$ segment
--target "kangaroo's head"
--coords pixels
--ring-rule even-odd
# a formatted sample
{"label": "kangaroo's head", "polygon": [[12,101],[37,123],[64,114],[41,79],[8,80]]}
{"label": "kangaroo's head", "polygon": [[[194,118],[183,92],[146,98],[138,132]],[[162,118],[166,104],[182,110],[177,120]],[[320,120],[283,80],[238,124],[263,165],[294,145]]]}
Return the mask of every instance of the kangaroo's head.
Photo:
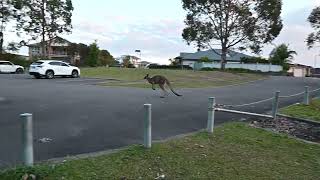
{"label": "kangaroo's head", "polygon": [[149,74],[148,74],[143,78],[145,79],[149,78]]}

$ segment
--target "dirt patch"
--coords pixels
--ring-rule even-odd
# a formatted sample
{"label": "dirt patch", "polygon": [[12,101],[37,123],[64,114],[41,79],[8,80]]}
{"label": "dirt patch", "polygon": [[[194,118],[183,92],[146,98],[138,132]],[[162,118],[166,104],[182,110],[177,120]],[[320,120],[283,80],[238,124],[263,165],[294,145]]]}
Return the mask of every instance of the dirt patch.
{"label": "dirt patch", "polygon": [[280,117],[275,120],[271,119],[262,119],[251,121],[250,125],[254,127],[262,128],[270,130],[277,132],[283,133],[302,139],[313,142],[320,143],[320,125],[318,125],[310,123],[297,121],[292,119],[283,117]]}

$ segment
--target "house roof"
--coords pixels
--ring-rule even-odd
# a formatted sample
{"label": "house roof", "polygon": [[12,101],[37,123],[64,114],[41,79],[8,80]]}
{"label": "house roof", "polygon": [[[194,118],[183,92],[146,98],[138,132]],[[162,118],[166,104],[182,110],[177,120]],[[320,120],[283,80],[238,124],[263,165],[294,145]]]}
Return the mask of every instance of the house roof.
{"label": "house roof", "polygon": [[312,68],[312,66],[305,65],[296,63],[297,64],[290,64],[291,67],[297,67],[308,68]]}
{"label": "house roof", "polygon": [[[183,60],[192,60],[196,61],[204,57],[208,57],[210,60],[219,61],[221,60],[221,55],[222,51],[223,50],[219,49],[210,50],[212,49],[204,51],[200,51],[193,53],[189,53],[181,52],[179,58],[181,58]],[[229,50],[227,54],[227,61],[238,61],[240,62],[242,57],[253,57],[242,53],[240,53],[235,51]]]}
{"label": "house roof", "polygon": [[[70,44],[71,42],[65,39],[58,36],[54,38],[53,37],[53,42],[58,43],[66,43]],[[41,44],[41,42],[37,42],[39,43],[30,44],[27,46],[40,46]],[[48,42],[48,41],[49,40],[45,41]]]}

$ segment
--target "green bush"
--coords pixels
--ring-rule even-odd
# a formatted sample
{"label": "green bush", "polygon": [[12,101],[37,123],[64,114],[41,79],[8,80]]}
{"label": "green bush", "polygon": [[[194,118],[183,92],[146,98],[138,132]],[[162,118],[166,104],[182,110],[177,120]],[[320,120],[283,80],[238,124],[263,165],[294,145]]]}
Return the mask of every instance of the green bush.
{"label": "green bush", "polygon": [[197,61],[201,63],[202,62],[213,62],[207,57],[202,57]]}
{"label": "green bush", "polygon": [[216,68],[204,67],[206,68],[201,68],[200,71],[215,71],[220,69]]}
{"label": "green bush", "polygon": [[261,57],[242,57],[241,60],[241,62],[246,63],[258,63],[263,64],[267,64],[271,63],[266,59]]}
{"label": "green bush", "polygon": [[30,64],[34,62],[35,61],[29,60],[27,60],[20,56],[13,54],[8,53],[4,54],[0,54],[0,60],[10,61],[11,62],[17,65],[19,65],[24,67],[28,67]]}
{"label": "green bush", "polygon": [[225,70],[231,72],[246,73],[261,73],[261,71],[256,71],[247,69],[237,68],[228,68]]}

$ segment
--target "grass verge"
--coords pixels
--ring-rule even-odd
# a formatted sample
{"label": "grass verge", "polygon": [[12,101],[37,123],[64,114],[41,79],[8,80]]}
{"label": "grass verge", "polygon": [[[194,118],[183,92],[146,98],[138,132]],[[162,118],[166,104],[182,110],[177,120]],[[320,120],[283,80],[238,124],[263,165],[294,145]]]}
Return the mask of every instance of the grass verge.
{"label": "grass verge", "polygon": [[320,176],[320,146],[301,142],[283,135],[274,134],[265,130],[252,128],[243,123],[232,123],[216,128],[214,134],[200,133],[180,139],[171,140],[164,143],[157,143],[153,145],[152,149],[146,150],[139,146],[132,146],[127,149],[113,154],[92,158],[68,161],[57,165],[42,164],[31,168],[19,168],[0,172],[0,180],[13,179],[19,179],[26,173],[32,173],[37,175],[44,179],[122,179],[154,179],[162,175],[167,179],[279,179],[318,179]]}
{"label": "grass verge", "polygon": [[158,75],[162,75],[168,78],[172,83],[174,87],[183,88],[190,88],[213,87],[222,86],[236,84],[262,79],[267,76],[257,74],[243,73],[235,73],[216,71],[201,71],[179,70],[145,69],[137,69],[115,68],[111,68],[99,67],[97,68],[82,68],[81,73],[83,77],[108,78],[117,79],[121,81],[113,81],[107,82],[101,85],[110,86],[122,86],[129,87],[150,88],[150,85],[143,79],[146,74],[150,74],[151,76]]}
{"label": "grass verge", "polygon": [[313,99],[315,100],[311,101],[310,105],[298,104],[287,107],[280,110],[281,115],[282,114],[287,115],[294,117],[307,119],[311,120],[318,121],[320,122],[320,99]]}

